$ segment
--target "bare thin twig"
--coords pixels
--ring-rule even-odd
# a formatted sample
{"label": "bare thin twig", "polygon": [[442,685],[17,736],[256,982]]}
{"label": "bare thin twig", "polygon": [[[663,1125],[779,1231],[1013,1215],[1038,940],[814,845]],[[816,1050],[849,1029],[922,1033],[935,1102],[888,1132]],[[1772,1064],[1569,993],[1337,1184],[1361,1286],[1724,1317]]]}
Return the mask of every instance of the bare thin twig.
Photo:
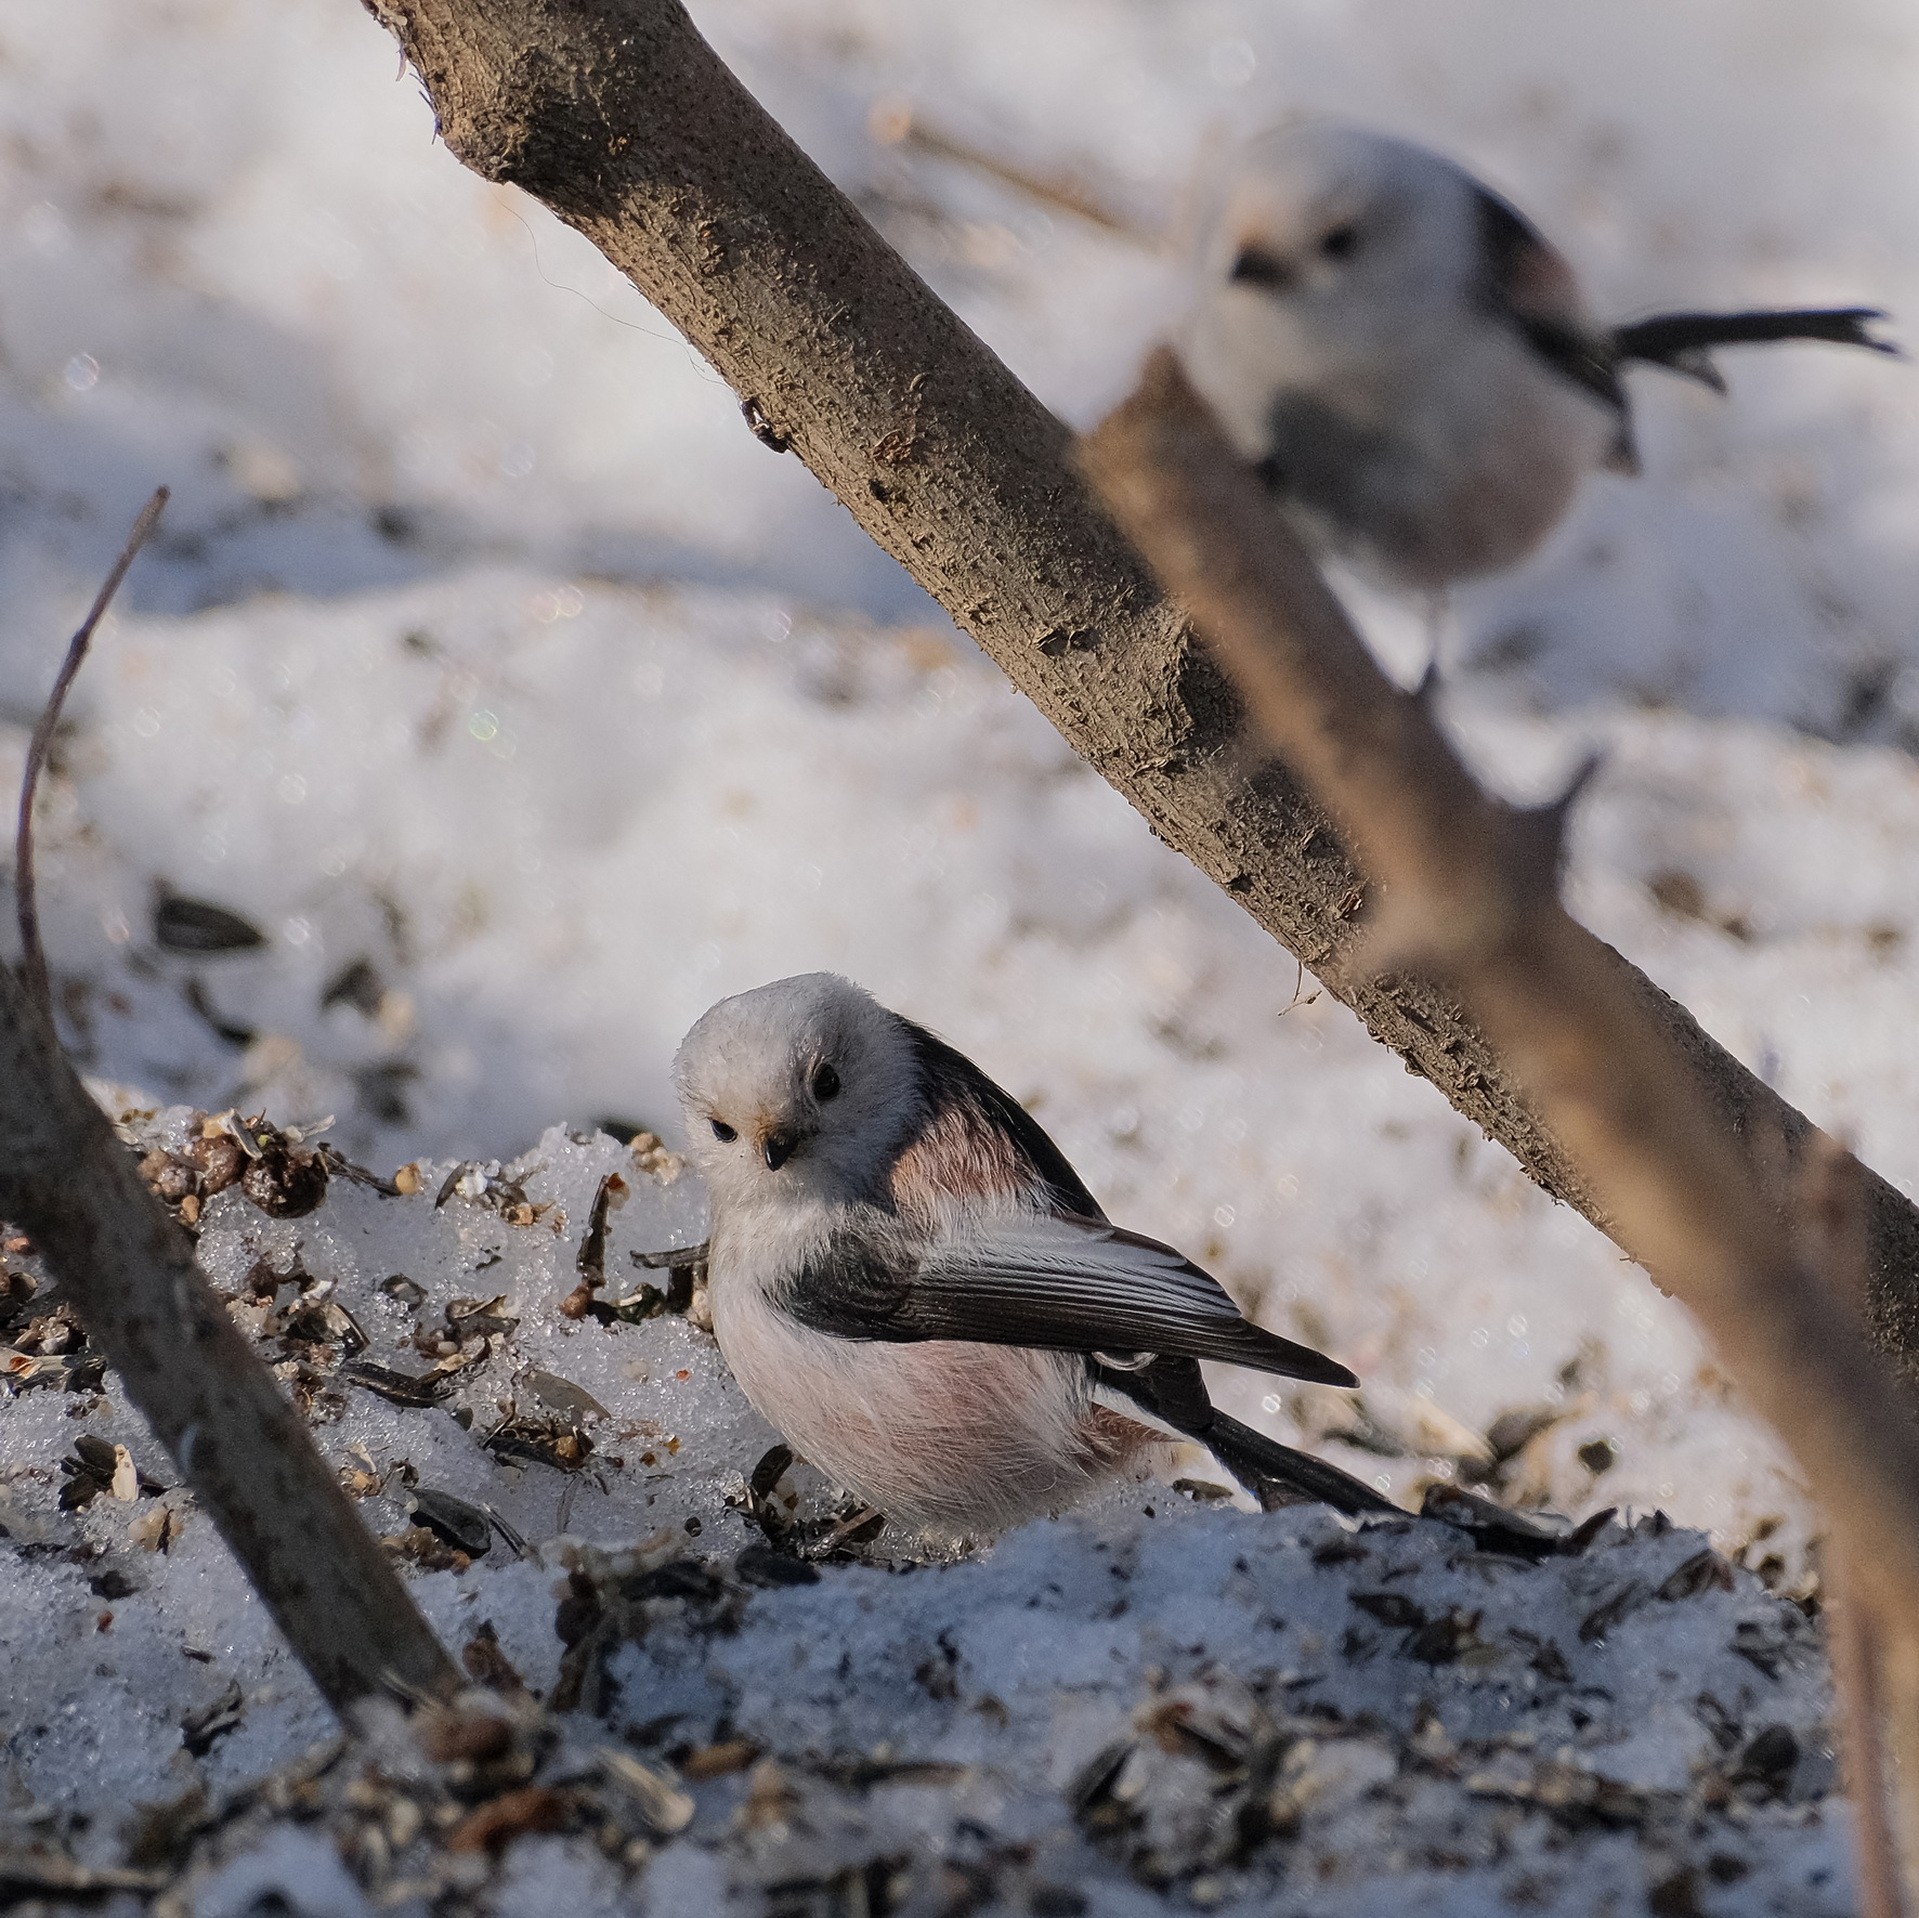
{"label": "bare thin twig", "polygon": [[1482,791],[1437,726],[1427,700],[1401,691],[1383,674],[1306,556],[1165,351],[1151,359],[1138,390],[1084,445],[1081,461],[1109,508],[1214,645],[1265,736],[1338,820],[1380,893],[1365,936],[1372,964],[1436,971],[1451,980],[1608,1211],[1617,1238],[1697,1314],[1750,1399],[1791,1444],[1828,1515],[1848,1578],[1833,1648],[1860,1810],[1860,1878],[1882,1918],[1898,1913],[1899,1852],[1885,1823],[1877,1656],[1883,1646],[1899,1723],[1913,1699],[1904,1675],[1919,1671],[1919,1441],[1904,1394],[1858,1331],[1867,1260],[1863,1169],[1823,1135],[1803,1157],[1799,1195],[1782,1209],[1713,1105],[1696,1069],[1622,973],[1559,904],[1557,878],[1566,809],[1581,780],[1556,805],[1523,812]]}
{"label": "bare thin twig", "polygon": [[1909,1642],[1886,1627],[1884,1618],[1874,1615],[1875,1649],[1878,1655],[1879,1687],[1885,1709],[1880,1725],[1887,1761],[1887,1781],[1896,1835],[1896,1864],[1907,1912],[1919,1909],[1919,1654]]}
{"label": "bare thin twig", "polygon": [[66,698],[82,664],[95,631],[136,556],[156,524],[170,496],[170,488],[159,486],[137,517],[119,555],[69,645],[68,652],[30,740],[21,782],[16,838],[15,878],[16,910],[22,946],[22,971],[29,996],[51,1025],[53,1014],[49,975],[39,930],[33,858],[33,813],[38,784]]}
{"label": "bare thin twig", "polygon": [[[790,446],[869,533],[948,609],[1085,760],[1140,810],[1158,834],[1220,885],[1468,1118],[1510,1149],[1532,1178],[1610,1232],[1610,1212],[1455,994],[1425,979],[1373,974],[1354,948],[1358,873],[1319,805],[1283,776],[1243,777],[1242,711],[1180,613],[1107,522],[1069,466],[1069,436],[786,136],[702,40],[678,0],[365,0],[417,69],[449,151],[483,177],[521,187],[586,236],[707,359],[779,443]],[[1694,1065],[1721,1123],[1774,1129],[1795,1153],[1814,1128],[1635,970],[1594,940],[1593,956]],[[1919,1206],[1868,1174],[1873,1339],[1919,1371]]]}

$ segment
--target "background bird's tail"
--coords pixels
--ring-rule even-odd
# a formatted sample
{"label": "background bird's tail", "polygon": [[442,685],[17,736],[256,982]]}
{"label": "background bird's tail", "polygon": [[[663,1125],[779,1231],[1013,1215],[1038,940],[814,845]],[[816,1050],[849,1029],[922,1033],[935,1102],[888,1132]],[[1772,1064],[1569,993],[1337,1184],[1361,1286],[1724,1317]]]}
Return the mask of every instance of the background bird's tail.
{"label": "background bird's tail", "polygon": [[1612,340],[1617,360],[1653,363],[1722,391],[1725,383],[1709,357],[1713,347],[1786,341],[1823,341],[1894,355],[1902,353],[1897,343],[1876,336],[1870,328],[1887,317],[1879,308],[1753,310],[1728,313],[1675,313],[1655,316],[1616,328]]}

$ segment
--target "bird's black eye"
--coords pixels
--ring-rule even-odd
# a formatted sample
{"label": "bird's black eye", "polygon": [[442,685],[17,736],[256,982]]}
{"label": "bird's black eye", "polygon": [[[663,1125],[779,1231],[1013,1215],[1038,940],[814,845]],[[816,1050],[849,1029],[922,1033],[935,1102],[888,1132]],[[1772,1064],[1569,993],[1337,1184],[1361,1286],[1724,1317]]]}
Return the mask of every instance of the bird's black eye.
{"label": "bird's black eye", "polygon": [[1241,249],[1234,261],[1230,275],[1231,281],[1280,290],[1292,285],[1295,275],[1292,265],[1280,256],[1260,247],[1249,245]]}
{"label": "bird's black eye", "polygon": [[841,1090],[841,1079],[833,1065],[828,1062],[819,1065],[812,1075],[811,1090],[816,1101],[823,1103],[835,1098]]}
{"label": "bird's black eye", "polygon": [[1324,257],[1337,260],[1349,258],[1357,251],[1361,238],[1360,228],[1355,223],[1347,222],[1332,229],[1322,236],[1319,242],[1319,250]]}
{"label": "bird's black eye", "polygon": [[723,1143],[730,1143],[737,1139],[738,1134],[735,1128],[722,1120],[715,1118],[710,1121],[712,1131],[715,1138]]}

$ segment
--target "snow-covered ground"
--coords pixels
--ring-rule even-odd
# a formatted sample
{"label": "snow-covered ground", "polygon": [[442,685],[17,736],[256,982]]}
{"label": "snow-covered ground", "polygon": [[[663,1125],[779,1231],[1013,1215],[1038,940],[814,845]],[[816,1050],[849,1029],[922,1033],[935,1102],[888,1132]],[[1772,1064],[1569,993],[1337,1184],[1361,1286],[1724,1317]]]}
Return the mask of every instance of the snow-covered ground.
{"label": "snow-covered ground", "polygon": [[[452,163],[390,42],[350,0],[76,0],[0,17],[0,785],[5,791],[69,628],[147,490],[165,480],[176,497],[81,682],[48,796],[41,896],[75,1049],[91,1070],[209,1108],[254,1099],[287,1120],[322,1118],[367,1163],[517,1153],[552,1124],[614,1118],[673,1132],[664,1068],[680,1033],[719,994],[817,965],[845,971],[959,1043],[1033,1106],[1118,1218],[1189,1246],[1269,1321],[1321,1341],[1367,1378],[1359,1406],[1220,1376],[1223,1401],[1405,1494],[1452,1472],[1578,1516],[1608,1503],[1664,1509],[1790,1583],[1810,1525],[1801,1494],[1673,1308],[1576,1217],[1546,1201],[1093,778],[798,466],[755,443],[723,386],[593,251],[531,204]],[[1856,298],[1919,314],[1919,18],[1891,1],[1654,0],[1545,12],[1516,0],[978,0],[964,8],[854,0],[710,0],[696,15],[765,100],[1044,399],[1083,424],[1113,398],[1179,301],[1179,232],[1217,142],[1300,105],[1343,111],[1459,153],[1559,237],[1604,310]],[[1577,908],[1791,1098],[1904,1187],[1918,1168],[1915,914],[1903,856],[1919,837],[1918,388],[1903,365],[1808,348],[1729,359],[1731,402],[1649,374],[1636,385],[1647,477],[1600,481],[1538,562],[1455,607],[1448,712],[1493,778],[1535,792],[1593,742],[1608,766],[1577,826]],[[1083,187],[1167,246],[1129,240],[869,127],[903,101],[943,136]],[[155,940],[164,897],[222,906],[264,935],[247,951],[184,954]],[[1406,608],[1360,602],[1384,652],[1410,660],[1419,634]]]}
{"label": "snow-covered ground", "polygon": [[[1433,1519],[1352,1527],[1322,1511],[1242,1512],[1192,1487],[1127,1487],[955,1565],[866,1517],[775,1444],[723,1371],[693,1283],[668,1277],[704,1224],[696,1181],[607,1137],[554,1130],[504,1168],[412,1161],[402,1194],[334,1178],[318,1210],[270,1220],[231,1185],[200,1210],[200,1262],[296,1397],[342,1483],[409,1568],[423,1609],[476,1676],[570,1709],[546,1722],[480,1694],[459,1737],[427,1725],[428,1757],[394,1724],[330,1752],[326,1711],[145,1429],[70,1330],[47,1338],[49,1287],[9,1302],[10,1332],[35,1358],[0,1432],[9,1569],[0,1591],[0,1701],[10,1797],[0,1812],[0,1884],[21,1889],[79,1871],[122,1871],[200,1918],[236,1918],[271,1888],[307,1918],[392,1909],[546,1913],[575,1904],[671,1917],[743,1913],[1146,1913],[1173,1899],[1252,1915],[1286,1894],[1358,1918],[1384,1891],[1416,1911],[1683,1909],[1732,1886],[1739,1910],[1840,1918],[1851,1906],[1823,1659],[1806,1614],[1681,1528],[1600,1520],[1531,1563]],[[207,1121],[184,1107],[133,1121],[151,1169],[185,1164]],[[518,1750],[461,1769],[475,1715],[520,1717]],[[477,1820],[513,1844],[494,1879],[473,1838]],[[560,1311],[585,1274],[602,1310]],[[15,1254],[10,1293],[43,1276]]]}

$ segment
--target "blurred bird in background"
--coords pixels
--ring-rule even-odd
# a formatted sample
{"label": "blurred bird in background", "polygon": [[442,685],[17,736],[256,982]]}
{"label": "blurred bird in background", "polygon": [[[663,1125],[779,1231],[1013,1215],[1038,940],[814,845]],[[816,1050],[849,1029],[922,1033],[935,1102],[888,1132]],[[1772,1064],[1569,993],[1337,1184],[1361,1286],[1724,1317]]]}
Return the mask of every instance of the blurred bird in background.
{"label": "blurred bird in background", "polygon": [[1316,1498],[1350,1513],[1398,1508],[1346,1472],[1260,1435],[1212,1407],[1198,1365],[1205,1358],[1334,1386],[1357,1383],[1343,1365],[1248,1323],[1215,1280],[1170,1247],[1112,1226],[1061,1152],[1017,1102],[961,1054],[836,975],[812,973],[719,1002],[688,1033],[673,1067],[694,1161],[707,1182],[711,1210],[709,1296],[719,1347],[747,1396],[801,1455],[895,1520],[956,1535],[986,1534],[1069,1504],[1115,1474],[1140,1471],[1167,1441],[1194,1439],[1266,1504]]}
{"label": "blurred bird in background", "polygon": [[1308,543],[1347,559],[1386,584],[1435,595],[1456,582],[1513,567],[1534,550],[1566,513],[1590,469],[1637,470],[1630,401],[1620,373],[1633,361],[1656,365],[1724,391],[1712,349],[1779,340],[1825,341],[1893,354],[1899,349],[1871,332],[1877,308],[1671,313],[1608,329],[1589,314],[1568,262],[1504,199],[1441,154],[1345,125],[1303,122],[1264,136],[1243,148],[1204,247],[1201,292],[1179,346],[1184,369],[1246,458],[1256,464]]}

